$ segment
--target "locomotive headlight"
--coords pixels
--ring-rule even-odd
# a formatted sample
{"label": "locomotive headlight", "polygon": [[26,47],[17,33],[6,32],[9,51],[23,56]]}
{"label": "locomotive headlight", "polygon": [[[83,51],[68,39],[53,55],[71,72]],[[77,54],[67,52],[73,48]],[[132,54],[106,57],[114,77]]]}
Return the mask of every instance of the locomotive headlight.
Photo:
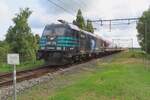
{"label": "locomotive headlight", "polygon": [[50,40],[54,40],[54,37],[51,37]]}

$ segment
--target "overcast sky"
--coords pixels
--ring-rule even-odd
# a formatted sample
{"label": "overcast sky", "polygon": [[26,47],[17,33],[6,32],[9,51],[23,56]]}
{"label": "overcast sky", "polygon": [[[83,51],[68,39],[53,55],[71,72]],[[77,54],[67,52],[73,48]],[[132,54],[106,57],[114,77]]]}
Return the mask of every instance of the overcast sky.
{"label": "overcast sky", "polygon": [[[50,0],[52,1],[64,8],[68,10],[66,12],[58,7],[57,7],[46,0],[0,0],[0,40],[3,40],[7,31],[9,26],[13,24],[12,19],[15,15],[15,14],[19,12],[19,8],[22,8],[29,7],[33,12],[30,18],[29,19],[29,24],[34,34],[41,34],[45,25],[48,24],[52,23],[56,23],[58,19],[63,19],[69,22],[73,22],[71,21],[76,18],[75,17],[76,13],[79,8],[82,10],[83,16],[87,19],[95,20],[96,19],[106,19],[121,18],[136,17],[140,17],[144,11],[148,9],[150,5],[150,0]],[[129,40],[133,39],[134,43],[134,46],[138,46],[137,38],[136,37],[137,33],[136,28],[136,24],[126,25],[116,25],[112,26],[112,29],[110,33],[109,28],[110,27],[106,26],[101,27],[99,23],[93,23],[95,28],[96,28],[95,33],[100,35],[105,38],[109,39],[110,41],[113,39],[129,39]],[[131,43],[130,43],[125,42],[129,45],[131,45]]]}

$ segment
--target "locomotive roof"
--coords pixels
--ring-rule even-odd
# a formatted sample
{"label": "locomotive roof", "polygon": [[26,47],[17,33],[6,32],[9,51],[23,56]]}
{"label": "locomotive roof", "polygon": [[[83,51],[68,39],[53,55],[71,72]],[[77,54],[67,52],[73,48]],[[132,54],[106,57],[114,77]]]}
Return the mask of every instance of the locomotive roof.
{"label": "locomotive roof", "polygon": [[96,35],[86,31],[81,29],[77,26],[72,24],[68,24],[70,28],[78,31],[84,32],[86,34],[90,35],[94,37],[96,37]]}
{"label": "locomotive roof", "polygon": [[61,26],[69,26],[71,29],[83,32],[84,33],[90,35],[94,37],[98,37],[96,35],[81,29],[77,26],[72,24],[52,24],[54,23],[46,25],[46,27],[53,27],[58,26],[56,27]]}
{"label": "locomotive roof", "polygon": [[68,24],[70,28],[78,31],[84,32],[84,33],[92,36],[100,39],[104,41],[105,41],[103,38],[98,35],[94,34],[90,32],[88,32],[79,28],[78,26],[72,24]]}
{"label": "locomotive roof", "polygon": [[57,24],[51,23],[53,24],[47,24],[46,27],[50,27],[61,26],[67,26],[64,24]]}

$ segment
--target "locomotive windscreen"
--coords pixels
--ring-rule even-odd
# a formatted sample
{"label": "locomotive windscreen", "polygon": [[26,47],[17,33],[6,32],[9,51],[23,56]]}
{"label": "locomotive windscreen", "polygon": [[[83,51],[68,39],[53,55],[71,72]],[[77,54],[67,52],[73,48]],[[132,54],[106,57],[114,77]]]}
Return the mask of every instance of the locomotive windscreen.
{"label": "locomotive windscreen", "polygon": [[43,34],[45,36],[50,36],[63,35],[65,31],[65,28],[61,26],[57,26],[53,27],[48,26],[46,27],[45,28]]}

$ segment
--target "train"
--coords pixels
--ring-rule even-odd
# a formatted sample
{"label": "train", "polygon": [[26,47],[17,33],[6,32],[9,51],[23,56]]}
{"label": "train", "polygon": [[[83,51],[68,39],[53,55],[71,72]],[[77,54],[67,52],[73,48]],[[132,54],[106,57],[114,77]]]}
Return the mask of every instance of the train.
{"label": "train", "polygon": [[106,48],[108,48],[110,44],[111,43],[103,39],[99,36],[81,29],[78,26],[71,24],[63,22],[62,23],[54,24],[49,24],[45,26],[44,30],[40,39],[40,48],[38,51],[37,55],[38,59],[44,59],[45,62],[51,65],[64,65],[64,64],[76,62],[90,57],[99,55],[101,52],[105,52]]}

